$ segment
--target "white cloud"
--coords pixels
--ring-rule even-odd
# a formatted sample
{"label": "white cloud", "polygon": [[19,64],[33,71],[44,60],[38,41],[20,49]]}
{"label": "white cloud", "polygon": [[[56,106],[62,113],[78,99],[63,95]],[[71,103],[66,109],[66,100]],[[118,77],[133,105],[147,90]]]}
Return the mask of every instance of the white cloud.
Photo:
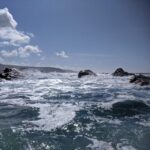
{"label": "white cloud", "polygon": [[17,25],[17,22],[14,20],[12,15],[10,14],[8,9],[6,8],[2,9],[0,9],[0,27],[5,27],[3,28],[7,27],[14,28],[15,29]]}
{"label": "white cloud", "polygon": [[30,39],[30,37],[26,35],[22,32],[15,30],[11,28],[0,28],[0,39],[5,40],[4,42],[8,42],[10,44],[8,45],[13,45],[15,46],[20,45],[24,43],[29,43]]}
{"label": "white cloud", "polygon": [[18,56],[18,51],[16,50],[9,51],[3,50],[0,52],[1,56],[6,57],[14,57]]}
{"label": "white cloud", "polygon": [[20,57],[24,58],[30,56],[32,54],[40,55],[41,51],[38,47],[39,46],[26,45],[25,47],[21,47],[17,49],[9,51],[7,50],[2,50],[0,51],[0,55],[3,57]]}
{"label": "white cloud", "polygon": [[7,46],[9,45],[9,42],[7,41],[3,41],[1,42],[0,43],[0,47]]}
{"label": "white cloud", "polygon": [[[34,46],[29,44],[30,40],[30,39],[34,37],[34,34],[26,32],[25,34],[23,31],[18,31],[17,29],[17,25],[18,25],[13,16],[9,11],[7,8],[3,8],[5,9],[0,9],[0,48],[3,50],[0,50],[0,62],[5,62],[3,61],[8,59],[6,58],[13,58],[17,60],[16,58],[26,58],[33,54],[40,56],[41,51],[38,46]],[[6,51],[4,48],[6,45],[8,49]],[[13,50],[10,50],[11,47],[12,49],[12,45],[14,47]]]}
{"label": "white cloud", "polygon": [[22,57],[27,57],[31,55],[29,54],[35,54],[40,55],[41,50],[37,47],[39,46],[26,45],[25,47],[20,47],[18,50],[19,56]]}
{"label": "white cloud", "polygon": [[12,15],[7,8],[3,8],[5,9],[0,9],[0,39],[4,41],[2,42],[8,42],[10,46],[11,45],[17,45],[15,46],[25,43],[29,43],[30,39],[30,33],[26,34],[22,32],[17,30],[16,27],[17,27],[17,23],[14,19]]}
{"label": "white cloud", "polygon": [[60,51],[62,52],[56,52],[56,56],[63,58],[68,58],[69,57],[66,53],[65,51]]}

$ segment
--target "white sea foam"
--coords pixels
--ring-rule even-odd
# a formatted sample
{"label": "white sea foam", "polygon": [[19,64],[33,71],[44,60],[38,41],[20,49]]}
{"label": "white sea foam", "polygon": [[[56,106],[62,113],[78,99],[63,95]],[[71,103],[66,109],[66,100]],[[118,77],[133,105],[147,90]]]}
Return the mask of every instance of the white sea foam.
{"label": "white sea foam", "polygon": [[111,144],[111,143],[106,142],[104,141],[100,141],[96,139],[92,138],[88,138],[92,143],[93,144],[89,144],[87,147],[87,148],[91,148],[93,150],[114,150],[114,149]]}
{"label": "white sea foam", "polygon": [[115,148],[113,147],[111,142],[101,141],[98,140],[94,138],[88,138],[92,143],[93,144],[89,144],[87,147],[87,148],[91,148],[93,150],[116,150],[114,149],[121,150],[138,150],[132,146],[128,144],[128,141],[123,142],[125,141],[122,142],[124,143],[118,143]]}
{"label": "white sea foam", "polygon": [[135,148],[131,145],[130,145],[128,140],[126,139],[120,139],[121,142],[119,143],[117,143],[116,148],[118,150],[138,150]]}
{"label": "white sea foam", "polygon": [[135,100],[135,96],[132,95],[128,93],[122,93],[124,94],[119,94],[117,97],[117,98],[122,99],[124,99]]}
{"label": "white sea foam", "polygon": [[113,100],[115,101],[103,102],[99,103],[99,107],[104,108],[102,109],[108,110],[112,108],[113,106],[113,104],[124,101],[126,100],[118,99]]}
{"label": "white sea foam", "polygon": [[29,106],[35,107],[40,109],[39,112],[39,118],[38,120],[30,121],[24,121],[24,123],[28,123],[33,124],[33,128],[29,128],[26,130],[40,130],[49,131],[56,128],[60,127],[65,124],[69,123],[75,116],[76,115],[76,111],[80,109],[75,105],[69,104],[65,104],[66,103],[62,104],[51,104],[53,105],[47,104],[34,104]]}
{"label": "white sea foam", "polygon": [[118,143],[116,147],[117,147],[117,150],[137,150],[137,149],[130,145],[121,146],[123,145],[119,143]]}
{"label": "white sea foam", "polygon": [[5,103],[15,105],[22,106],[26,106],[26,102],[22,99],[21,98],[17,99],[7,99],[1,100],[1,103]]}
{"label": "white sea foam", "polygon": [[138,122],[135,123],[141,125],[145,127],[150,127],[150,119],[148,120],[142,120]]}
{"label": "white sea foam", "polygon": [[121,125],[122,121],[121,121],[118,119],[105,118],[101,117],[97,117],[97,121],[100,123],[105,123],[112,124]]}

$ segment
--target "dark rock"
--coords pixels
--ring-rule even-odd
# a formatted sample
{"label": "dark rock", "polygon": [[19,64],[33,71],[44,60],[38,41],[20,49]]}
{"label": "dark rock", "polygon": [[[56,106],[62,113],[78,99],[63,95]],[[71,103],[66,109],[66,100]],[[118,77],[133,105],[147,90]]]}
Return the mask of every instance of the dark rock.
{"label": "dark rock", "polygon": [[130,79],[130,83],[133,83],[137,80],[137,76],[135,75]]}
{"label": "dark rock", "polygon": [[98,106],[92,106],[92,109],[91,109],[94,115],[102,117],[115,118],[129,117],[141,114],[149,114],[150,112],[150,105],[146,102],[139,100],[123,100],[125,101],[120,101],[113,103],[111,108],[110,109],[106,109],[102,107]]}
{"label": "dark rock", "polygon": [[130,83],[133,83],[138,84],[142,86],[146,85],[150,85],[150,77],[146,76],[139,74],[141,75],[135,75],[130,79]]}
{"label": "dark rock", "polygon": [[122,76],[135,75],[133,73],[129,73],[125,71],[121,68],[117,68],[119,69],[116,69],[114,73],[111,75],[116,76],[121,76],[122,78]]}
{"label": "dark rock", "polygon": [[13,70],[10,68],[6,68],[2,71],[5,73],[9,73]]}
{"label": "dark rock", "polygon": [[112,107],[113,114],[117,115],[118,116],[133,116],[139,114],[150,113],[150,109],[149,105],[148,105],[142,101],[138,100],[137,101],[131,100],[128,100],[119,102],[113,104]]}
{"label": "dark rock", "polygon": [[96,73],[92,72],[94,71],[88,70],[83,70],[85,71],[80,71],[78,74],[78,78],[80,78],[84,76],[90,75],[95,76],[97,76]]}
{"label": "dark rock", "polygon": [[5,68],[1,74],[0,72],[0,79],[10,80],[15,79],[16,79],[22,76],[19,70],[18,70],[14,68]]}

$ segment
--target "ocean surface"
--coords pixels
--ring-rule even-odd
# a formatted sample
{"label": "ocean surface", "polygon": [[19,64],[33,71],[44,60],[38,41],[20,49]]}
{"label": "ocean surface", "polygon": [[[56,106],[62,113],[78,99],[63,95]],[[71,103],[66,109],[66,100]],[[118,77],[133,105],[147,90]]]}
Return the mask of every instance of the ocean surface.
{"label": "ocean surface", "polygon": [[6,81],[0,82],[0,150],[150,150],[150,86],[141,86],[128,83],[130,77],[114,77],[109,74],[100,74],[96,77],[86,77],[78,79],[76,73],[52,73],[46,74],[36,71],[24,72],[25,77],[22,79],[11,81]]}

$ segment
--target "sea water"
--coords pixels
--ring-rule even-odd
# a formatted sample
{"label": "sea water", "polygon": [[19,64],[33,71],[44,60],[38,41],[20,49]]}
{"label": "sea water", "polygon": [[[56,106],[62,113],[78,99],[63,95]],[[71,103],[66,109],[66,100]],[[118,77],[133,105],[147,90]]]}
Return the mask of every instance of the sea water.
{"label": "sea water", "polygon": [[0,82],[0,149],[3,150],[150,150],[150,86],[142,86],[131,84],[129,82],[130,77],[114,77],[110,74],[100,74],[96,77],[86,77],[79,79],[77,77],[77,73],[43,73],[36,71],[32,72],[30,71],[24,73],[24,78],[11,81],[4,81]]}

